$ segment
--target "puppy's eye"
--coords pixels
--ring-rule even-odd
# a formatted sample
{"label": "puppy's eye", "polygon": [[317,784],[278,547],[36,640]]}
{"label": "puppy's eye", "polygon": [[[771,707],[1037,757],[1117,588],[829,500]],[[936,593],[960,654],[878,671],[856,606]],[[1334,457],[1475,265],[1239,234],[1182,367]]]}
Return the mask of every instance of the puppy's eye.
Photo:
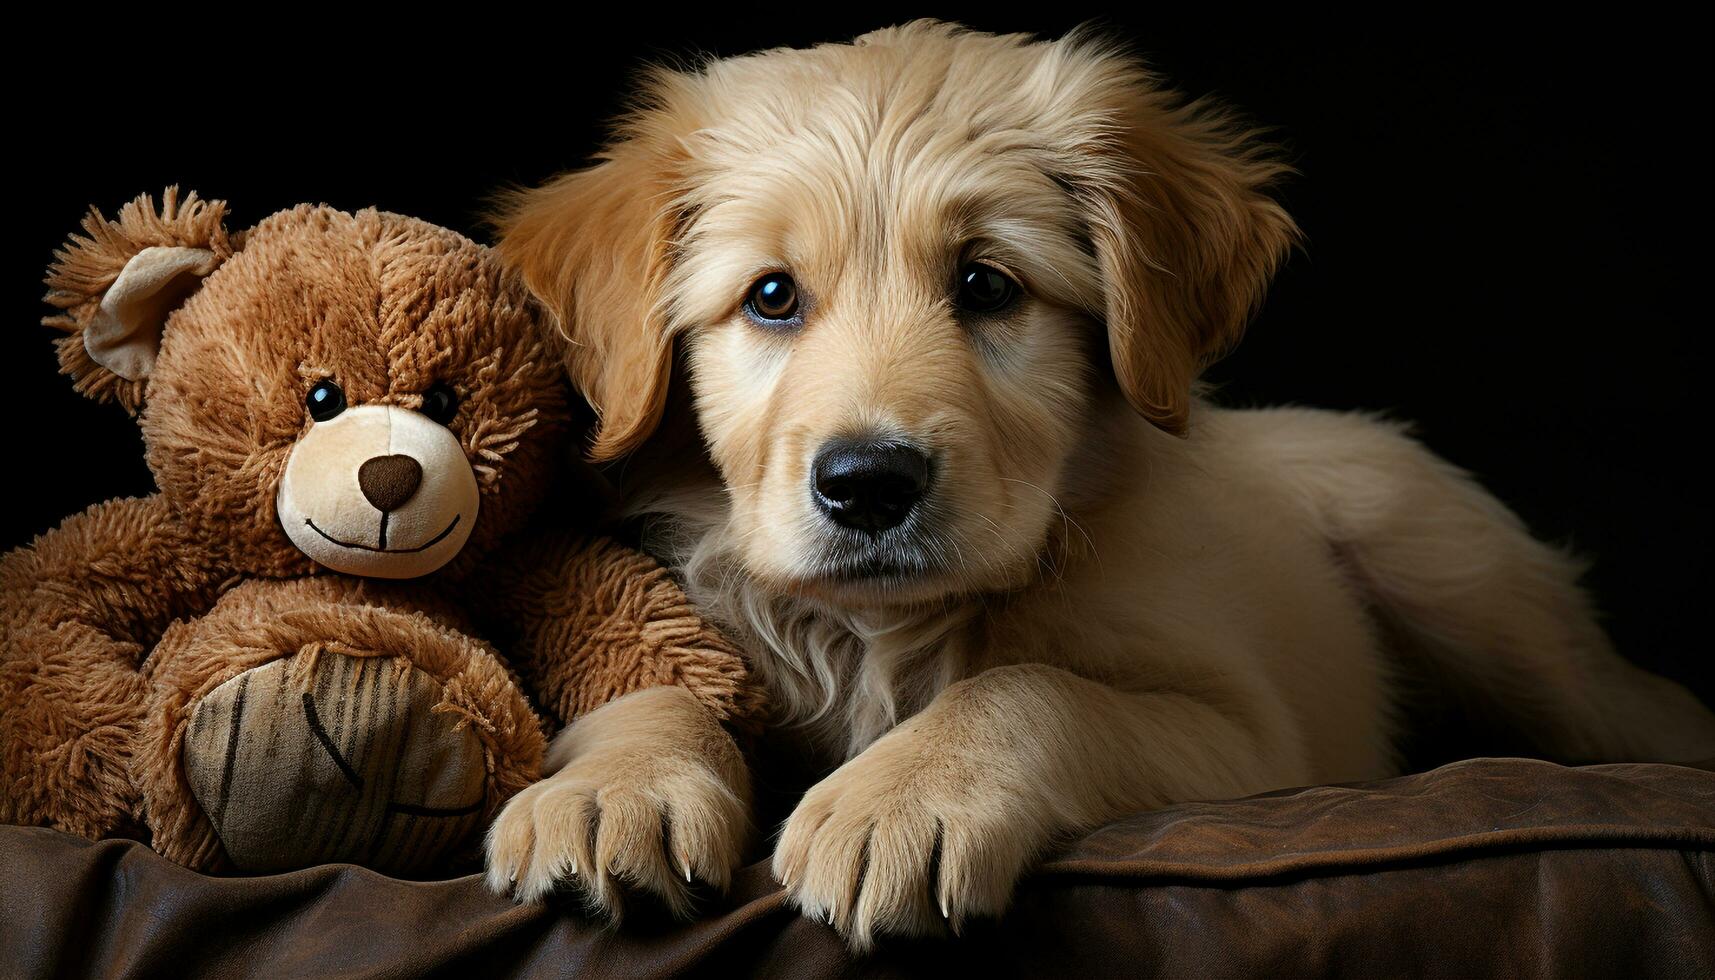
{"label": "puppy's eye", "polygon": [[766,322],[783,322],[792,320],[799,312],[799,299],[795,284],[791,277],[783,273],[772,273],[761,278],[754,284],[746,301],[746,306],[753,317]]}
{"label": "puppy's eye", "polygon": [[973,262],[965,265],[959,270],[957,286],[956,303],[960,309],[974,313],[995,313],[1011,304],[1018,295],[1019,288],[1016,282],[998,270],[986,264]]}
{"label": "puppy's eye", "polygon": [[452,388],[444,383],[435,383],[423,393],[420,411],[432,420],[444,426],[449,424],[456,415],[459,404],[458,397]]}
{"label": "puppy's eye", "polygon": [[306,398],[306,405],[312,419],[317,422],[325,422],[341,414],[347,406],[344,392],[332,379],[326,379],[314,385],[310,390]]}

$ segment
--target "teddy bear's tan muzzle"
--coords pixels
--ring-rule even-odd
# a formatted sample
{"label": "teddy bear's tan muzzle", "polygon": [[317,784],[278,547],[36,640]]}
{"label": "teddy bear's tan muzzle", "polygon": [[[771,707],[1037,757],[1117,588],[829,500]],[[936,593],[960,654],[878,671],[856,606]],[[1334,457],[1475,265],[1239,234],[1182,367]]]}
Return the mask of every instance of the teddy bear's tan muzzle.
{"label": "teddy bear's tan muzzle", "polygon": [[381,578],[413,578],[433,572],[454,557],[468,538],[477,516],[479,497],[475,475],[454,433],[418,412],[392,406],[358,406],[312,426],[291,452],[277,492],[276,507],[281,525],[295,545],[318,563],[339,572]]}

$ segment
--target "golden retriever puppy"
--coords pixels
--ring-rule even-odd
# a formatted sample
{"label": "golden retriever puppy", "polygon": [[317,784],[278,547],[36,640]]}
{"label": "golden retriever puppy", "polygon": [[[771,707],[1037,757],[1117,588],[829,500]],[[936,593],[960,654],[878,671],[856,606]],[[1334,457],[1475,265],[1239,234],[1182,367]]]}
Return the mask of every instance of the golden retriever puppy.
{"label": "golden retriever puppy", "polygon": [[[920,933],[1004,910],[1017,879],[1054,842],[1147,807],[1395,773],[1401,662],[1425,663],[1498,709],[1545,750],[1573,760],[1715,756],[1715,718],[1683,689],[1618,659],[1594,621],[1569,557],[1535,540],[1504,506],[1386,421],[1307,410],[1224,411],[1198,397],[1198,372],[1236,339],[1297,232],[1267,189],[1284,169],[1254,134],[1211,105],[1183,101],[1124,52],[1085,32],[1048,42],[921,22],[807,50],[777,50],[654,75],[597,164],[511,198],[501,218],[502,251],[560,317],[568,365],[600,413],[591,456],[616,460],[627,498],[699,602],[746,646],[783,716],[771,737],[808,740],[832,771],[800,801],[779,835],[772,866],[795,904],[865,948],[880,933]],[[561,770],[516,799],[490,834],[491,881],[529,900],[568,880],[608,904],[616,874],[682,905],[684,878],[724,882],[742,851],[745,777],[729,739],[688,699],[635,695],[575,723],[555,749]]]}

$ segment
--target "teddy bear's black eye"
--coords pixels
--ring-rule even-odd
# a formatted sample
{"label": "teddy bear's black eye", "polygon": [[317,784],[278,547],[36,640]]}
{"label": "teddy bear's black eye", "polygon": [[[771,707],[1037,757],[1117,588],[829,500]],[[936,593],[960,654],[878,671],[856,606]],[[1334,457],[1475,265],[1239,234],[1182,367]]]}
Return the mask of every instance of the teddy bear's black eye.
{"label": "teddy bear's black eye", "polygon": [[451,387],[443,383],[437,383],[424,392],[420,411],[434,421],[442,425],[448,425],[456,415],[458,407],[458,397]]}
{"label": "teddy bear's black eye", "polygon": [[332,379],[325,379],[312,387],[307,395],[306,404],[310,415],[316,422],[325,422],[341,414],[347,406],[344,392]]}

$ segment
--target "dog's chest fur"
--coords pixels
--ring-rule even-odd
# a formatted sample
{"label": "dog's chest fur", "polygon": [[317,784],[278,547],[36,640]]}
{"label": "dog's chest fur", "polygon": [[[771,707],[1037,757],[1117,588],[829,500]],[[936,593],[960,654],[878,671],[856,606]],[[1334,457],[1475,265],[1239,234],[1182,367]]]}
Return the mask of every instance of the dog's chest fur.
{"label": "dog's chest fur", "polygon": [[810,599],[772,595],[740,575],[702,576],[694,565],[687,569],[687,589],[700,609],[734,633],[742,648],[752,652],[754,670],[766,685],[784,723],[800,726],[818,750],[841,759],[856,755],[899,722],[923,709],[944,688],[968,674],[980,608],[971,602],[920,610],[853,610],[836,608]]}
{"label": "dog's chest fur", "polygon": [[[669,518],[656,511],[645,530],[645,545],[679,573],[687,593],[706,617],[719,624],[749,656],[755,674],[767,688],[780,724],[798,729],[815,753],[836,762],[856,755],[899,722],[922,710],[940,691],[971,672],[984,610],[976,601],[958,601],[917,609],[842,609],[817,600],[775,592],[749,578],[727,539],[717,507],[675,508]],[[719,493],[679,499],[719,500]]]}

